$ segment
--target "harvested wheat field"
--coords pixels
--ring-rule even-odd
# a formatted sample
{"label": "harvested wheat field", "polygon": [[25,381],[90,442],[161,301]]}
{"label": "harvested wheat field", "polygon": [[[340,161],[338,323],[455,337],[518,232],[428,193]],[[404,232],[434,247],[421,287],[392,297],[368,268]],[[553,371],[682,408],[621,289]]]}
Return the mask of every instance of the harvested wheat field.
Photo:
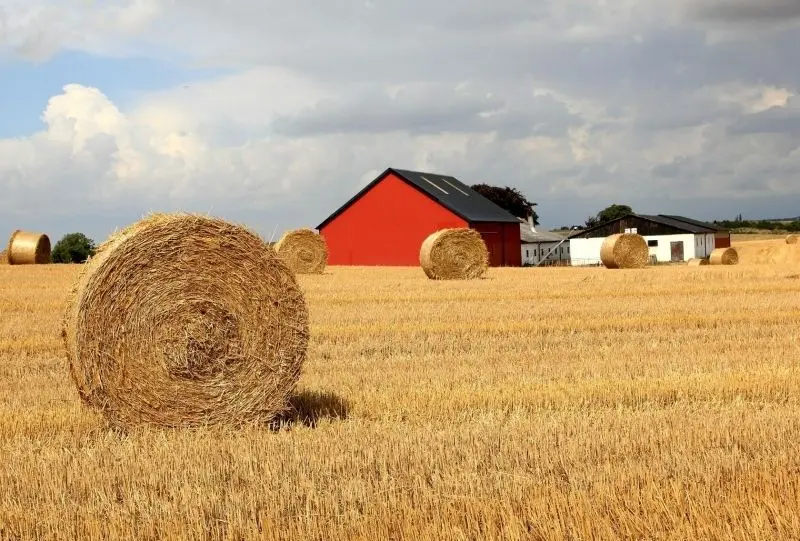
{"label": "harvested wheat field", "polygon": [[5,539],[699,539],[797,539],[800,535],[800,373],[800,264],[749,265],[744,251],[741,265],[694,269],[683,266],[643,268],[635,278],[600,268],[492,269],[480,281],[431,281],[418,269],[329,268],[325,275],[307,275],[297,278],[307,298],[311,335],[307,358],[293,402],[297,411],[277,427],[112,430],[101,415],[83,407],[68,373],[60,331],[61,315],[77,266],[0,267],[0,538]]}

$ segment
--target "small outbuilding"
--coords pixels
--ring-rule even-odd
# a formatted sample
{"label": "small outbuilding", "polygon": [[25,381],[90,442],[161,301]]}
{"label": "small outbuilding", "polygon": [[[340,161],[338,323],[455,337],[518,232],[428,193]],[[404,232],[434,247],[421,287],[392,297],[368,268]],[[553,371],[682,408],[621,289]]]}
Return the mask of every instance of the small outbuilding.
{"label": "small outbuilding", "polygon": [[531,223],[520,224],[520,231],[522,246],[522,266],[547,265],[568,265],[570,260],[570,245],[567,236],[545,231],[537,231]]}
{"label": "small outbuilding", "polygon": [[421,243],[431,234],[440,229],[468,227],[479,231],[488,249],[490,266],[521,266],[520,218],[516,217],[454,177],[439,174],[388,168],[317,226],[328,246],[328,265],[401,266],[418,266]]}
{"label": "small outbuilding", "polygon": [[730,247],[730,232],[712,224],[676,215],[644,215],[630,214],[625,216],[573,234],[569,238],[571,263],[573,266],[596,265],[600,263],[600,249],[604,239],[610,235],[620,233],[636,233],[644,237],[648,244],[650,257],[653,263],[664,262],[680,262],[695,258],[707,258],[715,248]]}

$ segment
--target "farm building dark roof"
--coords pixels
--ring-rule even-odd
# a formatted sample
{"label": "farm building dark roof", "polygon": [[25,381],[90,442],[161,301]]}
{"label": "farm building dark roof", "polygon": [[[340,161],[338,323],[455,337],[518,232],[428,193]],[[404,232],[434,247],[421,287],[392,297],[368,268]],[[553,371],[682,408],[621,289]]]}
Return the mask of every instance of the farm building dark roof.
{"label": "farm building dark roof", "polygon": [[560,242],[566,238],[565,237],[552,232],[536,231],[532,231],[528,223],[520,223],[521,241],[523,244],[546,243]]}
{"label": "farm building dark roof", "polygon": [[454,177],[445,175],[392,168],[388,168],[380,175],[322,222],[316,229],[323,227],[355,202],[389,174],[394,174],[439,203],[446,208],[466,221],[471,222],[492,222],[519,223],[521,220]]}
{"label": "farm building dark roof", "polygon": [[722,232],[727,230],[714,224],[693,219],[681,216],[673,215],[660,215],[674,220],[710,229],[714,231]]}
{"label": "farm building dark roof", "polygon": [[716,231],[716,229],[712,228],[707,224],[694,220],[690,222],[678,218],[664,215],[638,215],[642,218],[664,225],[672,227],[696,234],[703,233],[712,233]]}
{"label": "farm building dark roof", "polygon": [[657,215],[642,215],[632,213],[607,222],[602,223],[587,229],[573,233],[569,238],[577,238],[581,237],[586,238],[587,234],[603,229],[614,223],[624,220],[642,220],[680,231],[694,234],[713,233],[724,230],[713,225],[679,216],[670,216],[661,214]]}

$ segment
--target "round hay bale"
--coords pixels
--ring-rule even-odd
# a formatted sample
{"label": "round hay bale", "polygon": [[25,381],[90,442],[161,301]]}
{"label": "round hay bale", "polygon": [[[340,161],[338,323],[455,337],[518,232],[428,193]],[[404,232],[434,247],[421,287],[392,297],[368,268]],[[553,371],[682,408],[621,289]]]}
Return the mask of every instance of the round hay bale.
{"label": "round hay bale", "polygon": [[0,250],[0,265],[4,265],[8,264],[7,252],[6,250],[2,250],[1,252]]}
{"label": "round hay bale", "polygon": [[47,264],[51,262],[51,246],[50,241],[47,235],[39,233],[16,230],[10,237],[7,250],[7,256],[8,264],[13,265],[36,264]]}
{"label": "round hay bale", "polygon": [[710,265],[738,265],[739,259],[737,250],[731,247],[727,248],[720,248],[713,250],[709,258]]}
{"label": "round hay bale", "polygon": [[327,244],[323,236],[310,229],[304,228],[287,231],[275,245],[274,249],[292,271],[298,274],[320,274],[326,269],[328,254]]}
{"label": "round hay bale", "polygon": [[798,236],[793,234],[790,234],[786,236],[785,240],[786,244],[793,245],[799,244],[798,243],[799,238]]}
{"label": "round hay bale", "polygon": [[709,263],[707,259],[699,258],[692,258],[688,260],[688,266],[704,266],[709,264]]}
{"label": "round hay bale", "polygon": [[173,427],[270,422],[289,408],[288,401],[301,372],[310,336],[306,300],[290,269],[258,236],[242,227],[214,218],[180,213],[151,215],[112,236],[82,268],[64,314],[62,332],[71,376],[84,403],[101,411],[112,424],[122,426],[145,424]]}
{"label": "round hay bale", "polygon": [[602,244],[600,254],[602,263],[606,268],[613,269],[626,269],[643,268],[647,266],[649,262],[649,249],[646,240],[640,235],[633,233],[621,233],[608,236]]}
{"label": "round hay bale", "polygon": [[488,249],[479,232],[470,228],[449,228],[434,232],[425,239],[420,248],[420,265],[428,278],[436,280],[453,280],[476,279],[484,275],[488,267],[489,262]]}

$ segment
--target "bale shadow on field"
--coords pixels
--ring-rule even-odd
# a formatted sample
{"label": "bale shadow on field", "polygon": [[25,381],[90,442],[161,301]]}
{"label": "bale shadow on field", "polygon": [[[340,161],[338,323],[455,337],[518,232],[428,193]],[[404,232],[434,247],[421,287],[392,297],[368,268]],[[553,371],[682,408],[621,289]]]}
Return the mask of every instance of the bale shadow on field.
{"label": "bale shadow on field", "polygon": [[323,419],[340,420],[345,419],[349,416],[350,406],[349,401],[330,391],[314,391],[302,390],[292,396],[289,402],[289,410],[272,423],[272,428],[278,430],[300,424],[313,428]]}

